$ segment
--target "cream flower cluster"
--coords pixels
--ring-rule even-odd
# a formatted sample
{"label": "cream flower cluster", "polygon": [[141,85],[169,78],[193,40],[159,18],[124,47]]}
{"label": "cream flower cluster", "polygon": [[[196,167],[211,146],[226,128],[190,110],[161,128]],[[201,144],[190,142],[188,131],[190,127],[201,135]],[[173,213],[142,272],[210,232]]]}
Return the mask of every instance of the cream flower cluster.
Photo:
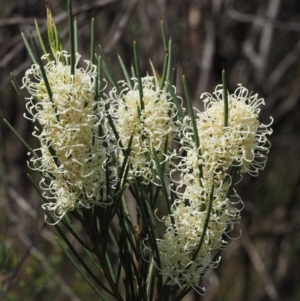
{"label": "cream flower cluster", "polygon": [[[196,176],[191,173],[184,176],[183,182],[187,185],[183,194],[172,207],[172,213],[163,219],[167,228],[163,238],[157,241],[161,263],[161,274],[168,276],[168,285],[190,286],[200,292],[204,289],[200,287],[200,281],[208,269],[217,267],[220,258],[213,259],[211,251],[219,249],[224,249],[227,244],[225,239],[227,234],[234,228],[234,224],[238,222],[240,218],[240,212],[243,206],[241,201],[233,189],[231,197],[237,200],[232,203],[227,196],[229,185],[225,183],[220,187],[216,187],[213,194],[212,207],[206,232],[203,233],[205,221],[207,217],[207,210],[210,197],[210,193],[208,183],[203,183],[204,188],[200,184]],[[191,259],[197,248],[200,238],[202,234],[204,235],[204,239],[200,249],[194,260]],[[232,206],[238,204],[238,207]],[[189,204],[185,203],[189,200]],[[172,224],[172,217],[174,222]]]}
{"label": "cream flower cluster", "polygon": [[[175,221],[173,226],[170,217],[164,219],[167,229],[162,239],[157,241],[158,247],[160,254],[161,268],[162,274],[168,276],[168,285],[188,286],[197,287],[203,274],[207,271],[207,269],[217,265],[218,261],[213,262],[208,251],[208,241],[218,235],[219,229],[216,228],[217,224],[211,221],[210,226],[211,230],[209,231],[197,257],[192,262],[191,258],[196,248],[203,229],[205,218],[205,212],[199,210],[195,210],[192,206],[185,206],[182,202],[178,204],[177,203],[172,215]],[[224,223],[226,229],[226,220]]]}
{"label": "cream flower cluster", "polygon": [[[115,87],[109,92],[110,112],[124,149],[128,147],[129,141],[133,138],[130,150],[129,162],[130,166],[128,179],[132,180],[136,178],[140,178],[144,184],[156,181],[153,171],[156,169],[155,158],[153,154],[153,148],[156,153],[161,165],[164,165],[164,170],[166,174],[168,169],[169,153],[165,152],[165,148],[169,149],[172,141],[178,130],[173,120],[177,112],[170,95],[166,90],[160,88],[159,82],[157,78],[151,75],[141,78],[142,84],[143,102],[144,108],[141,108],[141,104],[138,80],[132,77],[133,85],[132,89],[126,82],[121,81],[120,85],[122,89],[120,95]],[[124,159],[122,150],[119,146],[117,152],[121,165]],[[110,137],[115,146],[113,133]]]}
{"label": "cream flower cluster", "polygon": [[226,170],[229,166],[239,166],[241,173],[248,173],[253,176],[257,176],[260,170],[264,169],[267,159],[266,155],[269,151],[270,145],[267,135],[271,134],[272,130],[268,128],[270,125],[265,125],[259,122],[258,115],[260,111],[259,106],[264,104],[264,99],[258,99],[258,94],[250,95],[246,87],[245,89],[240,83],[234,93],[228,96],[229,115],[228,120],[228,127],[224,128],[224,114],[223,91],[222,85],[217,85],[213,97],[210,93],[205,93],[201,95],[205,104],[205,111],[198,114],[197,125],[199,136],[201,143],[201,150],[202,156],[206,164],[213,164],[215,168],[220,167]]}
{"label": "cream flower cluster", "polygon": [[[177,167],[180,172],[180,179],[176,188],[176,192],[179,198],[173,205],[171,214],[163,219],[167,229],[162,239],[157,240],[158,247],[161,257],[161,273],[167,276],[169,285],[190,286],[202,293],[203,289],[199,287],[201,278],[209,268],[217,266],[219,259],[213,260],[211,255],[213,250],[225,248],[226,244],[225,240],[227,233],[231,231],[240,218],[240,212],[243,207],[243,203],[232,187],[236,179],[231,179],[230,172],[234,166],[239,174],[248,173],[255,176],[264,168],[270,145],[267,136],[273,132],[268,125],[261,124],[258,119],[259,105],[264,104],[263,99],[258,99],[256,95],[249,95],[248,90],[240,85],[232,95],[228,95],[228,126],[224,127],[224,106],[222,85],[218,85],[213,96],[207,93],[203,94],[205,110],[197,114],[196,123],[201,149],[197,149],[194,141],[190,117],[184,118],[181,126],[182,140],[181,138],[182,151],[185,153]],[[199,243],[200,238],[203,233],[210,199],[213,186],[212,205],[209,220],[204,239],[198,254],[194,254]]]}
{"label": "cream flower cluster", "polygon": [[[30,159],[30,167],[43,173],[43,178],[40,184],[42,188],[51,193],[44,193],[45,198],[49,199],[48,203],[44,204],[43,208],[53,211],[59,221],[67,211],[83,206],[89,208],[100,202],[100,191],[105,182],[105,176],[101,167],[106,157],[106,150],[102,147],[103,139],[98,134],[98,130],[103,114],[103,103],[95,100],[96,77],[97,73],[96,66],[89,61],[85,61],[86,65],[85,69],[77,67],[81,55],[76,55],[75,71],[73,76],[69,63],[70,55],[65,51],[57,53],[54,61],[48,62],[44,68],[49,84],[51,92],[47,88],[39,65],[35,64],[27,71],[23,80],[23,86],[27,88],[31,96],[28,100],[27,107],[32,119],[40,125],[33,133],[40,141],[41,147],[34,151],[39,155]],[[48,55],[44,55],[42,59],[47,59]]]}

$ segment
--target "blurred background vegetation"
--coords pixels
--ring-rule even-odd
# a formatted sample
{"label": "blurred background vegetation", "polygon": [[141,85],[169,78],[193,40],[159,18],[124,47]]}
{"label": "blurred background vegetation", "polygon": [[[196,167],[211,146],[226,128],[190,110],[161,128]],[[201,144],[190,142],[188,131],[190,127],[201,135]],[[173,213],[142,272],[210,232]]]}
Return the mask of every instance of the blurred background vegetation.
{"label": "blurred background vegetation", "polygon": [[[261,301],[266,300],[295,301],[300,299],[300,110],[300,0],[239,1],[235,0],[99,0],[72,0],[79,27],[80,43],[79,48],[83,58],[89,59],[90,20],[94,15],[96,23],[96,42],[103,46],[119,79],[121,77],[116,55],[120,53],[129,69],[132,58],[132,40],[138,40],[142,73],[150,71],[148,59],[152,60],[157,69],[161,71],[164,54],[160,32],[160,18],[165,21],[167,30],[173,41],[174,58],[178,66],[178,94],[183,95],[180,81],[181,75],[185,74],[193,96],[195,106],[201,108],[200,94],[205,91],[212,92],[216,84],[220,84],[222,65],[227,69],[230,91],[234,91],[237,83],[242,83],[247,88],[265,99],[267,105],[262,108],[261,121],[269,124],[269,115],[274,117],[273,129],[274,133],[271,137],[272,146],[266,169],[256,178],[246,177],[237,189],[245,203],[241,223],[232,235],[237,238],[242,230],[241,239],[231,241],[228,249],[222,253],[222,260],[219,268],[213,271],[205,282],[206,286],[215,286],[202,300],[209,301]],[[0,276],[1,300],[57,300],[97,300],[96,296],[79,276],[56,242],[54,228],[45,224],[41,201],[26,177],[26,151],[4,124],[0,122]],[[46,2],[50,5],[65,46],[68,50],[66,0],[53,0],[49,2],[42,0],[0,0],[0,115],[8,120],[31,146],[37,146],[37,142],[32,137],[32,124],[23,118],[24,107],[10,83],[9,73],[13,72],[21,84],[23,73],[31,64],[20,36],[20,29],[28,35],[34,30],[34,17],[45,30]],[[200,300],[199,296],[191,292],[185,300]]]}

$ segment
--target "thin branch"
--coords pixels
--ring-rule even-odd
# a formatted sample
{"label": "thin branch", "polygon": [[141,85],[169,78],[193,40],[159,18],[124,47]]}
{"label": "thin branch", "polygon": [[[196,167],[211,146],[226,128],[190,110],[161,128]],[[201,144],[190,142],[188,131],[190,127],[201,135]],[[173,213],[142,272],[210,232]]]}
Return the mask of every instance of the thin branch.
{"label": "thin branch", "polygon": [[[47,259],[44,254],[35,247],[36,240],[41,236],[54,245],[55,240],[53,234],[45,228],[45,222],[36,235],[35,239],[29,239],[27,235],[21,231],[17,231],[18,236],[22,242],[26,245],[27,249],[19,261],[18,265],[6,280],[7,282],[6,284],[9,288],[9,285],[15,278],[29,256],[31,254],[35,255],[40,261],[45,270],[50,270],[53,275],[52,279],[60,286],[65,295],[69,297],[73,301],[81,301],[72,290],[65,281],[63,277],[48,263]],[[33,218],[35,218],[37,214],[36,210],[15,190],[12,188],[8,188],[7,192],[10,198],[11,198],[29,215]],[[19,220],[16,214],[12,210],[7,216],[14,222],[18,222]]]}
{"label": "thin branch", "polygon": [[235,10],[232,9],[227,11],[227,15],[231,18],[243,23],[253,23],[254,25],[263,27],[267,26],[275,28],[280,30],[293,31],[300,32],[300,24],[295,22],[285,22],[272,19],[268,18],[259,17],[255,15],[241,13]]}
{"label": "thin branch", "polygon": [[39,22],[46,22],[46,19],[44,18],[38,18],[38,19],[22,17],[20,16],[21,17],[16,17],[0,19],[0,27],[2,26],[6,26],[23,25],[32,24],[34,25],[35,20]]}
{"label": "thin branch", "polygon": [[[262,63],[259,68],[260,72],[259,73],[259,80],[261,80],[265,77],[265,73],[268,60],[269,53],[272,41],[274,31],[274,27],[268,26],[263,26],[259,44],[259,52],[262,62]],[[268,7],[266,13],[266,17],[275,20],[279,11],[281,0],[271,0],[273,1],[269,1]]]}
{"label": "thin branch", "polygon": [[200,73],[198,81],[196,95],[199,95],[204,92],[207,87],[209,80],[209,79],[211,72],[213,59],[215,52],[215,29],[213,21],[214,20],[208,19],[205,25],[206,29],[206,38],[204,44],[204,48],[202,54],[200,69]]}
{"label": "thin branch", "polygon": [[51,272],[53,274],[52,281],[56,282],[61,288],[65,295],[69,297],[71,301],[81,301],[81,300],[69,286],[61,275],[58,273],[56,271],[48,262],[47,259],[43,253],[37,249],[37,247],[31,245],[31,241],[30,240],[25,234],[21,233],[18,234],[18,235],[20,239],[28,248],[30,252],[30,254],[34,255],[41,263],[45,271],[47,270]]}
{"label": "thin branch", "polygon": [[118,24],[117,25],[113,24],[112,25],[110,31],[113,34],[109,34],[110,38],[109,38],[105,48],[104,49],[105,53],[109,53],[110,52],[121,37],[128,22],[131,14],[138,1],[139,0],[131,0],[128,5],[124,13],[123,11],[122,14],[117,16],[115,21],[113,22]]}
{"label": "thin branch", "polygon": [[278,64],[274,70],[272,72],[268,78],[265,85],[267,91],[270,91],[274,89],[274,88],[287,71],[299,58],[300,52],[300,39],[298,42],[287,54]]}
{"label": "thin branch", "polygon": [[264,263],[252,242],[246,230],[244,228],[243,230],[243,234],[241,237],[241,242],[243,246],[245,251],[248,255],[254,267],[263,280],[265,286],[265,290],[271,301],[279,301],[280,299],[279,295],[274,284],[272,279],[266,268]]}

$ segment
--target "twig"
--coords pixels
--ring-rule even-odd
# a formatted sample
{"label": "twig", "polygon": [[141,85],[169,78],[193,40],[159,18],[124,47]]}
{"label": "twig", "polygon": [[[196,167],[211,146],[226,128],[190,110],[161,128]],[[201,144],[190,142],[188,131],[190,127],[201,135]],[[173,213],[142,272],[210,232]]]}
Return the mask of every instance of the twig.
{"label": "twig", "polygon": [[18,194],[17,191],[10,187],[7,190],[8,195],[22,208],[25,212],[33,218],[36,218],[37,214],[36,210],[27,202],[26,201],[23,197]]}
{"label": "twig", "polygon": [[280,299],[279,295],[274,284],[270,275],[266,269],[266,268],[260,256],[252,242],[246,230],[244,228],[243,230],[243,234],[241,237],[241,242],[253,265],[256,270],[260,275],[265,285],[265,289],[267,294],[272,301],[279,301]]}
{"label": "twig", "polygon": [[[24,25],[22,24],[34,24],[35,19],[32,18],[20,17],[11,17],[13,18],[8,18],[0,19],[0,27],[3,26]],[[36,19],[39,22],[46,22],[46,19],[44,18],[40,18]]]}
{"label": "twig", "polygon": [[[9,276],[6,280],[6,286],[9,287],[9,285],[17,275],[23,265],[30,254],[35,255],[41,262],[45,269],[50,270],[54,277],[55,281],[61,288],[64,293],[71,298],[72,301],[82,301],[76,295],[73,291],[68,285],[60,274],[58,273],[51,267],[43,253],[36,248],[35,245],[36,240],[41,236],[51,243],[54,244],[53,234],[45,228],[45,222],[36,235],[35,239],[31,240],[21,231],[17,231],[19,239],[26,245],[27,249],[20,260],[17,266],[14,270]],[[20,195],[12,187],[7,190],[8,195],[29,215],[34,218],[36,217],[37,213],[35,209]],[[12,211],[8,216],[13,222],[18,222],[18,218]]]}
{"label": "twig", "polygon": [[[259,52],[261,59],[262,63],[259,67],[259,72],[258,72],[260,77],[257,79],[262,80],[265,76],[265,71],[268,60],[268,57],[274,31],[274,27],[267,26],[263,26],[261,36],[259,44]],[[266,17],[272,19],[276,19],[279,9],[281,0],[271,0],[273,1],[269,1],[269,4],[266,13]]]}
{"label": "twig", "polygon": [[300,52],[300,39],[298,42],[284,58],[280,61],[267,80],[266,83],[265,87],[267,91],[271,91],[275,87],[278,82],[290,67],[298,60]]}
{"label": "twig", "polygon": [[24,45],[21,43],[19,43],[19,44],[6,54],[2,59],[0,63],[0,68],[1,68],[5,67],[8,63],[9,62],[15,58],[17,53],[24,48]]}
{"label": "twig", "polygon": [[243,49],[244,53],[250,61],[255,69],[256,70],[258,70],[259,69],[261,64],[263,63],[261,57],[257,54],[255,50],[254,51],[253,43],[250,42],[250,40],[246,40],[243,45]]}
{"label": "twig", "polygon": [[258,26],[264,27],[267,26],[275,28],[281,30],[293,31],[300,32],[300,27],[299,23],[293,22],[286,22],[255,16],[257,15],[247,14],[241,13],[235,10],[232,9],[227,11],[227,15],[233,19],[245,23],[252,23]]}
{"label": "twig", "polygon": [[206,38],[202,55],[200,70],[201,70],[200,73],[198,81],[196,95],[200,95],[203,91],[204,92],[207,87],[212,66],[212,61],[214,56],[215,50],[215,30],[214,25],[212,20],[208,19],[206,23]]}
{"label": "twig", "polygon": [[105,53],[107,53],[111,51],[111,50],[118,41],[122,35],[123,32],[131,14],[138,0],[131,0],[128,5],[125,12],[121,14],[121,16],[116,17],[117,21],[114,22],[118,23],[117,26],[112,25],[110,31],[114,33],[113,34],[108,40],[108,42],[105,48],[104,49]]}
{"label": "twig", "polygon": [[30,253],[31,254],[38,258],[45,270],[50,270],[50,271],[53,275],[52,279],[59,285],[66,296],[69,296],[70,300],[75,301],[81,301],[81,300],[68,285],[60,274],[55,271],[47,261],[47,259],[44,254],[40,251],[34,246],[31,245],[31,242],[27,236],[21,233],[18,234],[18,235],[22,242],[27,246]]}

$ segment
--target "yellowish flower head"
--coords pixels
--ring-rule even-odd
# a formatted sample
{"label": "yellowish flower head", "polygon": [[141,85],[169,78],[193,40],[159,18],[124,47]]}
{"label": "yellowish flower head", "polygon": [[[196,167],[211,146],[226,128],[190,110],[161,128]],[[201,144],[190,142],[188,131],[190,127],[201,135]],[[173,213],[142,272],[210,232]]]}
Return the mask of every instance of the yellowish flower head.
{"label": "yellowish flower head", "polygon": [[202,157],[207,165],[212,165],[216,168],[220,168],[225,170],[231,166],[239,166],[241,173],[248,173],[254,176],[258,175],[259,170],[264,169],[267,158],[266,155],[269,151],[270,145],[267,135],[271,134],[272,130],[268,129],[269,125],[264,125],[258,120],[259,106],[264,104],[264,100],[258,98],[257,94],[253,95],[249,94],[248,90],[239,84],[234,93],[228,96],[228,127],[224,127],[224,113],[223,90],[222,85],[218,85],[213,94],[205,93],[201,95],[205,104],[205,111],[198,113],[197,126],[200,142]]}
{"label": "yellowish flower head", "polygon": [[212,214],[210,218],[209,225],[201,248],[195,259],[192,262],[192,257],[197,248],[203,229],[206,216],[206,212],[192,206],[186,206],[183,202],[179,202],[173,210],[172,216],[175,222],[173,226],[170,216],[164,218],[167,229],[162,239],[157,240],[161,263],[161,274],[167,276],[169,280],[168,284],[173,285],[177,284],[181,287],[185,285],[191,286],[195,288],[199,287],[201,279],[207,270],[217,266],[219,260],[213,261],[211,257],[211,251],[222,247],[226,242],[222,240],[222,236],[225,232],[228,222],[228,216],[225,209],[217,214]]}
{"label": "yellowish flower head", "polygon": [[[140,96],[138,86],[138,79],[132,78],[133,86],[131,89],[126,82],[120,82],[122,89],[120,95],[115,88],[110,91],[109,96],[111,104],[110,113],[113,118],[118,133],[125,150],[127,148],[131,137],[133,138],[131,148],[129,159],[130,168],[128,178],[132,180],[139,177],[146,184],[152,181],[156,181],[153,171],[156,169],[155,158],[153,154],[154,149],[161,165],[165,165],[164,169],[166,173],[168,169],[169,152],[170,146],[177,129],[173,120],[177,113],[174,105],[171,100],[171,96],[167,91],[160,89],[158,78],[151,76],[142,77],[142,87],[144,108],[141,108]],[[117,153],[121,164],[124,159],[122,151],[118,148]]]}
{"label": "yellowish flower head", "polygon": [[[45,190],[49,190],[50,194],[45,192],[44,197],[53,201],[42,205],[44,209],[52,210],[60,220],[67,211],[83,206],[88,208],[100,202],[100,189],[104,186],[105,180],[102,164],[106,156],[106,152],[102,145],[103,139],[98,136],[98,130],[103,114],[104,106],[102,102],[95,101],[96,74],[97,76],[96,66],[89,61],[85,61],[87,65],[86,69],[77,67],[80,57],[77,53],[75,72],[72,76],[69,62],[69,54],[65,51],[57,52],[55,60],[47,63],[44,67],[51,91],[50,97],[39,66],[35,64],[26,72],[22,82],[31,95],[27,104],[27,108],[31,115],[33,121],[37,121],[40,127],[35,129],[33,135],[40,139],[41,147],[35,151],[40,157],[31,159],[31,167],[43,173],[44,177],[41,184]],[[48,56],[43,56],[44,60]]]}
{"label": "yellowish flower head", "polygon": [[[232,187],[235,181],[230,175],[230,167],[238,166],[240,174],[247,173],[257,175],[259,171],[264,168],[270,144],[267,138],[272,132],[268,125],[261,124],[258,119],[259,105],[264,104],[263,99],[258,99],[256,95],[249,95],[248,91],[240,85],[232,95],[228,95],[228,126],[224,127],[224,106],[222,85],[218,85],[213,95],[206,93],[202,95],[205,105],[205,111],[197,113],[196,124],[200,142],[200,148],[196,149],[191,118],[188,116],[183,119],[181,125],[181,152],[180,161],[176,167],[180,174],[177,187],[171,186],[178,198],[172,208],[172,212],[163,220],[167,229],[162,239],[157,240],[161,263],[161,274],[168,276],[170,285],[191,286],[198,290],[201,278],[209,268],[217,267],[218,261],[211,260],[211,251],[226,247],[225,237],[240,219],[240,213],[243,207],[243,203]],[[200,239],[205,229],[204,225],[207,217],[210,198],[212,196],[211,209],[203,242],[196,257],[192,260],[193,254],[197,250]]]}

